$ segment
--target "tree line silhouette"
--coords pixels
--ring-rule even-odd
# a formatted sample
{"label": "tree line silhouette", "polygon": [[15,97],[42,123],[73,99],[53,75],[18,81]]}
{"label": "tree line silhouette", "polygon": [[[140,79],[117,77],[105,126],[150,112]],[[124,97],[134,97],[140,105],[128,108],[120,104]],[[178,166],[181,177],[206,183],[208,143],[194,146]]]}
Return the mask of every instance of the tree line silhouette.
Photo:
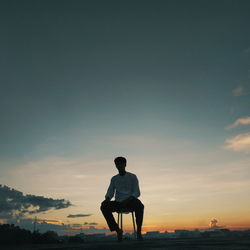
{"label": "tree line silhouette", "polygon": [[44,233],[41,233],[37,230],[33,232],[29,230],[20,228],[19,226],[15,226],[14,224],[0,224],[0,245],[3,244],[19,244],[30,243],[37,244],[58,243],[62,243],[83,242],[85,241],[81,238],[77,236],[67,236],[59,237],[57,233],[53,231],[48,231]]}

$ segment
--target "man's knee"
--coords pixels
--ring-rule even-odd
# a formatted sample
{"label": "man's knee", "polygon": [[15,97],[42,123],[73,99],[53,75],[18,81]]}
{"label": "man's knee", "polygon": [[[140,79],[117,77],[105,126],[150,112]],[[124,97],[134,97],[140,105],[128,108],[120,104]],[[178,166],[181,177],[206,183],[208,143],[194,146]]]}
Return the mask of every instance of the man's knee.
{"label": "man's knee", "polygon": [[104,200],[101,204],[100,210],[101,208],[102,211],[106,211],[112,209],[112,205],[113,207],[112,202],[113,201]]}
{"label": "man's knee", "polygon": [[100,207],[101,211],[105,211],[109,209],[110,207],[110,202],[105,200],[105,201],[102,202]]}
{"label": "man's knee", "polygon": [[135,199],[134,201],[135,207],[139,208],[137,209],[142,209],[143,210],[144,209],[144,205],[143,204],[139,199]]}
{"label": "man's knee", "polygon": [[142,210],[144,210],[144,204],[141,202],[140,201],[139,208]]}

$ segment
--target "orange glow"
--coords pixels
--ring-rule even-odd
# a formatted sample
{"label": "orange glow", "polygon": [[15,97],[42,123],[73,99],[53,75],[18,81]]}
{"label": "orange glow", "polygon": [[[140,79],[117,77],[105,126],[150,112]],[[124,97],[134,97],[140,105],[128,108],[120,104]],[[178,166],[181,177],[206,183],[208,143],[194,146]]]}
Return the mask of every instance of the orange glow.
{"label": "orange glow", "polygon": [[6,219],[1,219],[0,217],[0,224],[2,224],[6,223]]}

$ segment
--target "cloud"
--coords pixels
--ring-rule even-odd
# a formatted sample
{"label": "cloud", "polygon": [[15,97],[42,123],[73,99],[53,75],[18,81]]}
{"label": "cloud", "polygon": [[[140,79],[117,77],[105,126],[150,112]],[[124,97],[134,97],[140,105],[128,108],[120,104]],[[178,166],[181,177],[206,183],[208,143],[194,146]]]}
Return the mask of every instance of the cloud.
{"label": "cloud", "polygon": [[18,218],[22,217],[27,214],[31,214],[43,212],[47,211],[51,209],[61,209],[66,208],[72,205],[70,202],[63,199],[56,199],[48,198],[41,196],[29,195],[31,194],[25,195],[21,192],[12,188],[12,189],[7,186],[0,185],[0,218]]}
{"label": "cloud", "polygon": [[243,87],[238,87],[234,89],[233,90],[232,92],[234,96],[238,97],[244,95],[244,91]]}
{"label": "cloud", "polygon": [[231,150],[239,152],[241,151],[246,152],[250,152],[250,133],[243,133],[228,139],[226,139],[226,148]]}
{"label": "cloud", "polygon": [[97,225],[99,223],[93,222],[88,223],[90,222],[84,222],[83,225]]}
{"label": "cloud", "polygon": [[60,223],[62,222],[58,220],[48,219],[36,219],[37,222],[42,222],[51,223],[55,224],[53,223]]}
{"label": "cloud", "polygon": [[230,129],[243,125],[250,125],[250,117],[243,117],[245,118],[240,118],[236,120],[233,124],[230,125],[226,128]]}
{"label": "cloud", "polygon": [[70,214],[66,217],[71,218],[84,217],[91,216],[91,214],[78,214],[72,215],[74,214]]}

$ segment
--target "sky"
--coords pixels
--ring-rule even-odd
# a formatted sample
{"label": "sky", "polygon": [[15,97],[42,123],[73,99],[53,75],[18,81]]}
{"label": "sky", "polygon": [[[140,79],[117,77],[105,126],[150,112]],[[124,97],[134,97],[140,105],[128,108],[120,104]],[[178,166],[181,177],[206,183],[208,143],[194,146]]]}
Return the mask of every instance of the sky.
{"label": "sky", "polygon": [[[49,227],[67,229],[82,228],[88,232],[108,232],[106,223],[100,211],[100,207],[112,176],[118,174],[113,161],[116,156],[127,157],[127,171],[137,175],[141,191],[140,199],[145,206],[143,231],[206,228],[212,219],[216,217],[220,226],[230,228],[250,228],[249,208],[250,172],[250,15],[250,3],[246,1],[185,0],[81,1],[49,0],[37,1],[17,1],[9,0],[0,2],[0,24],[1,28],[0,51],[1,59],[0,90],[0,192],[4,198],[0,198],[0,222],[19,221],[29,223],[36,217]],[[124,222],[127,229],[133,229],[129,216]]]}

